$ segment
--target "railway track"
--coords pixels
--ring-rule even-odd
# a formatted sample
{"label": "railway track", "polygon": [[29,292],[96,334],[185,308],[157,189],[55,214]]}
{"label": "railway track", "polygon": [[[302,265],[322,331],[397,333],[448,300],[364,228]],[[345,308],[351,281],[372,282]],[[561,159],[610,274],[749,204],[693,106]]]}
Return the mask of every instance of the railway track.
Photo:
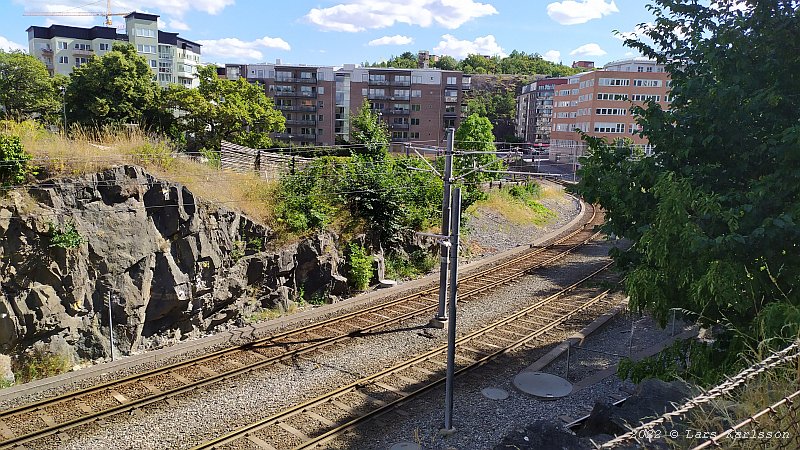
{"label": "railway track", "polygon": [[[199,357],[150,371],[8,410],[0,413],[0,448],[21,448],[35,443],[58,439],[58,434],[76,427],[189,393],[200,388],[281,362],[286,361],[320,348],[344,342],[363,333],[374,331],[423,314],[430,318],[438,303],[438,288],[430,288],[416,293],[309,325],[305,327],[276,334],[243,346],[222,350]],[[602,214],[589,206],[592,210],[589,219],[579,227],[546,246],[534,249],[463,278],[459,282],[460,299],[464,299],[481,294],[495,287],[514,280],[534,269],[548,265],[565,256],[596,236],[593,227],[602,222]]]}
{"label": "railway track", "polygon": [[[333,390],[316,398],[289,408],[262,420],[196,447],[193,449],[258,449],[262,450],[319,448],[325,446],[345,432],[439,386],[445,381],[446,354],[447,346],[443,345],[437,348],[380,372]],[[507,317],[458,339],[456,343],[456,375],[482,366],[501,355],[517,348],[546,341],[557,328],[576,316],[593,307],[610,307],[614,302],[608,295],[610,291],[597,281],[618,282],[618,277],[606,270],[610,263],[576,283]]]}

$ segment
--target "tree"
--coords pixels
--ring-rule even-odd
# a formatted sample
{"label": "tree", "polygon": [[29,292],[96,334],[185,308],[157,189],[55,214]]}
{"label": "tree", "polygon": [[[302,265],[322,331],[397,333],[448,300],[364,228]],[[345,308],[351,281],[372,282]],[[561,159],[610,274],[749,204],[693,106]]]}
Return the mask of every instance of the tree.
{"label": "tree", "polygon": [[493,127],[489,120],[476,114],[472,114],[461,123],[454,136],[456,151],[464,151],[469,153],[454,157],[454,176],[463,177],[465,191],[462,201],[464,209],[476,201],[486,197],[481,190],[480,183],[493,179],[499,178],[500,174],[482,171],[499,171],[504,169],[502,161],[495,154],[496,150],[492,131]]}
{"label": "tree", "polygon": [[248,83],[245,79],[232,80],[220,79],[217,75],[216,66],[209,65],[198,68],[199,86],[196,90],[175,85],[171,86],[165,96],[167,105],[178,110],[178,128],[191,136],[190,150],[217,151],[222,140],[255,148],[268,148],[271,144],[269,133],[283,130],[285,123],[283,115],[275,109],[272,101],[265,93],[261,85]]}
{"label": "tree", "polygon": [[435,68],[443,70],[458,70],[458,62],[453,56],[444,55],[439,58],[434,64]]}
{"label": "tree", "polygon": [[[584,159],[578,191],[588,200],[598,203],[606,210],[606,230],[631,239],[636,245],[615,257],[628,272],[626,285],[635,308],[650,310],[665,324],[671,307],[692,311],[702,325],[721,327],[713,352],[704,352],[705,362],[729,368],[740,363],[739,353],[746,348],[757,348],[762,342],[778,345],[774,337],[796,338],[800,324],[800,174],[800,101],[798,93],[800,66],[800,40],[795,38],[800,22],[796,0],[745,0],[734,5],[733,0],[714,0],[708,7],[691,0],[655,0],[656,25],[647,33],[653,44],[628,39],[626,44],[667,65],[672,81],[672,105],[667,112],[654,103],[636,109],[644,136],[656,147],[652,156],[634,153],[630,147],[587,138],[591,155]],[[699,372],[710,365],[694,362],[690,368],[696,377],[709,376]]]}
{"label": "tree", "polygon": [[53,81],[50,77],[44,64],[33,56],[18,52],[6,53],[0,49],[0,112],[6,118],[23,119],[37,117],[41,118],[59,110],[61,105],[60,98],[60,92],[56,92]]}
{"label": "tree", "polygon": [[365,99],[358,113],[351,118],[351,142],[362,145],[352,147],[352,153],[355,155],[361,155],[373,160],[382,160],[386,157],[387,153],[389,138],[389,134],[387,126],[380,118],[377,112],[373,111],[370,107],[369,101]]}
{"label": "tree", "polygon": [[137,54],[135,47],[131,44],[115,42],[111,51],[99,57],[92,57],[88,63],[74,69],[66,91],[66,100],[67,117],[69,121],[87,125],[97,126],[120,123],[142,123],[145,111],[153,110],[159,87],[153,79],[153,73],[145,58]]}

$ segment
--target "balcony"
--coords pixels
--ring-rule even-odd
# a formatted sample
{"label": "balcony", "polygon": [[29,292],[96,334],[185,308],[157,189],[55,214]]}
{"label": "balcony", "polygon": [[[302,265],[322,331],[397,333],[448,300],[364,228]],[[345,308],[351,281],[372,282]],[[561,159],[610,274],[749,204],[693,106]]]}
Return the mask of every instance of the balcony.
{"label": "balcony", "polygon": [[72,52],[73,55],[82,56],[92,56],[94,55],[94,51],[90,49],[73,49]]}
{"label": "balcony", "polygon": [[305,141],[311,140],[312,141],[316,141],[316,134],[283,133],[273,133],[273,137],[277,139],[281,139]]}
{"label": "balcony", "polygon": [[276,96],[281,97],[298,96],[299,94],[298,92],[294,91],[275,91],[274,94]]}
{"label": "balcony", "polygon": [[316,106],[289,105],[277,105],[276,108],[282,111],[287,111],[316,112]]}
{"label": "balcony", "polygon": [[445,102],[448,103],[454,103],[458,102],[458,97],[445,97]]}
{"label": "balcony", "polygon": [[391,137],[391,142],[406,142],[410,139],[407,137],[393,137],[395,136]]}
{"label": "balcony", "polygon": [[297,83],[301,83],[316,84],[318,80],[317,78],[306,78],[284,77],[280,77],[275,79],[276,82]]}
{"label": "balcony", "polygon": [[390,129],[395,130],[408,130],[409,128],[409,124],[395,123],[391,123],[389,126]]}
{"label": "balcony", "polygon": [[455,111],[451,111],[447,112],[447,111],[443,113],[444,118],[445,117],[456,117],[460,114],[459,113]]}
{"label": "balcony", "polygon": [[317,120],[286,120],[285,124],[290,125],[312,126],[315,126],[317,122],[315,121]]}
{"label": "balcony", "polygon": [[167,54],[160,53],[158,57],[163,60],[171,60],[173,55]]}
{"label": "balcony", "polygon": [[389,115],[410,115],[410,110],[406,109],[387,109],[382,111],[384,112],[382,113]]}
{"label": "balcony", "polygon": [[385,86],[389,86],[391,81],[387,80],[377,80],[369,79],[368,81],[368,85]]}
{"label": "balcony", "polygon": [[52,57],[54,53],[52,49],[50,48],[42,48],[41,51],[42,55],[46,56],[50,56]]}
{"label": "balcony", "polygon": [[469,84],[463,84],[461,85],[461,89],[464,91],[470,90],[471,88],[471,84],[467,83]]}
{"label": "balcony", "polygon": [[302,91],[298,93],[300,97],[315,98],[317,97],[317,93],[315,92],[304,92]]}

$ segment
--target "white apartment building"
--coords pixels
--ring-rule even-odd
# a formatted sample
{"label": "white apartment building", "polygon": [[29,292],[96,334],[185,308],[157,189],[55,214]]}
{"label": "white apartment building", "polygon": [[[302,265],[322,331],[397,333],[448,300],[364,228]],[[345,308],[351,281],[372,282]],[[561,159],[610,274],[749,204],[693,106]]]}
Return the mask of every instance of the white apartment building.
{"label": "white apartment building", "polygon": [[116,28],[98,26],[86,28],[58,25],[46,27],[32,26],[27,29],[28,35],[29,53],[43,62],[51,74],[70,75],[73,69],[87,63],[92,56],[100,56],[111,50],[114,41],[130,42],[140,55],[146,58],[153,72],[154,78],[163,86],[174,83],[189,87],[197,87],[199,83],[197,76],[197,67],[200,63],[201,45],[179,37],[177,33],[162,32],[158,28],[158,15],[134,12],[125,16],[125,33],[119,33]]}

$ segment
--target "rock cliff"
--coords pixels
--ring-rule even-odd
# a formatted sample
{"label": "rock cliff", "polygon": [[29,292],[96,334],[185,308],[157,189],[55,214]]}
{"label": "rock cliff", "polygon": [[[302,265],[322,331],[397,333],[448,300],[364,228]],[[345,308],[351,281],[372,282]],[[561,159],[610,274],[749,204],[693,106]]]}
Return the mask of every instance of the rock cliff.
{"label": "rock cliff", "polygon": [[164,340],[203,334],[222,324],[236,323],[259,307],[288,308],[301,285],[306,298],[321,294],[345,295],[347,280],[338,273],[341,260],[336,236],[326,232],[276,248],[274,231],[232,210],[202,201],[180,184],[162,181],[134,166],[123,166],[76,178],[52,180],[30,188],[25,192],[14,191],[0,202],[0,353],[19,353],[39,341],[71,349],[76,359],[98,359],[110,354],[109,311],[116,350],[124,354],[159,346]]}

